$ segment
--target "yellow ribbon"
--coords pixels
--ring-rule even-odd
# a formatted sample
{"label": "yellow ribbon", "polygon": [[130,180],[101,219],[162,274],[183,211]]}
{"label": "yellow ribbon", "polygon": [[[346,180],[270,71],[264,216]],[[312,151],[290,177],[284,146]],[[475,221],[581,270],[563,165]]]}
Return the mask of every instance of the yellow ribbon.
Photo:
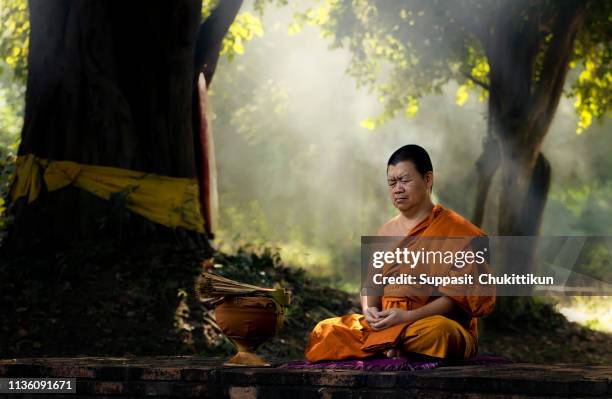
{"label": "yellow ribbon", "polygon": [[192,178],[176,178],[112,167],[79,164],[71,161],[55,161],[39,158],[32,154],[17,156],[16,167],[11,188],[11,194],[13,201],[25,196],[31,204],[40,194],[43,180],[48,191],[55,191],[71,184],[108,201],[112,194],[125,193],[126,208],[152,221],[171,228],[179,227],[204,233],[204,221],[200,212],[199,187],[197,181]]}

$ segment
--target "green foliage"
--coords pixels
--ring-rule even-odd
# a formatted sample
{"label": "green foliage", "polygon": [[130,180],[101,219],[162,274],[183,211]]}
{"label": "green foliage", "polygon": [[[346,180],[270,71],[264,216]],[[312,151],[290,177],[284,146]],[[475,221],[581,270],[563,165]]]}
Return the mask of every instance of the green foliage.
{"label": "green foliage", "polygon": [[411,118],[419,111],[419,100],[428,93],[440,93],[444,84],[453,79],[463,84],[459,89],[457,102],[463,104],[467,98],[467,89],[474,87],[473,82],[465,78],[464,73],[474,70],[478,72],[487,71],[480,47],[466,28],[457,23],[452,23],[447,5],[435,2],[366,1],[323,0],[318,2],[312,7],[296,14],[296,21],[290,27],[290,33],[297,33],[306,24],[320,27],[323,37],[331,38],[334,47],[346,47],[351,51],[352,57],[348,72],[356,78],[358,86],[367,86],[377,90],[380,102],[385,106],[382,114],[366,119],[361,123],[364,128],[373,129],[387,122],[399,113]]}
{"label": "green foliage", "polygon": [[0,19],[3,23],[3,27],[0,33],[0,159],[7,157],[9,153],[14,152],[23,121],[23,105],[25,90],[25,81],[27,70],[27,58],[29,39],[29,16],[27,8],[27,0],[0,0]]}
{"label": "green foliage", "polygon": [[[358,85],[371,87],[377,91],[384,110],[381,114],[363,121],[362,126],[368,129],[374,129],[401,113],[411,118],[419,110],[419,100],[428,93],[440,93],[442,87],[452,79],[458,83],[457,104],[462,105],[467,101],[470,91],[476,91],[480,101],[486,99],[490,63],[483,49],[483,40],[490,40],[496,24],[495,18],[517,18],[516,28],[520,30],[521,20],[538,15],[541,22],[539,28],[543,38],[531,79],[538,81],[542,72],[543,56],[552,38],[552,20],[559,4],[545,0],[530,2],[514,2],[514,6],[520,8],[515,15],[498,12],[509,3],[504,1],[458,0],[449,5],[447,1],[399,0],[314,0],[314,5],[296,13],[295,20],[289,27],[289,34],[297,34],[306,24],[320,27],[322,37],[331,38],[334,47],[346,47],[351,51],[352,59],[348,72],[356,78]],[[575,107],[579,118],[577,133],[583,132],[595,119],[600,120],[612,110],[611,96],[612,82],[610,34],[612,17],[612,3],[595,1],[588,4],[584,25],[578,34],[570,66],[582,68],[578,78],[571,83],[571,89],[565,94],[576,98]],[[258,4],[261,10],[267,2],[259,0]]]}
{"label": "green foliage", "polygon": [[[24,83],[27,70],[27,57],[29,41],[29,16],[27,6],[27,0],[0,0],[0,21],[3,21],[2,31],[0,33],[0,65],[5,63],[14,73],[16,78]],[[4,68],[0,67],[0,74]]]}
{"label": "green foliage", "polygon": [[221,55],[225,55],[231,60],[236,55],[242,55],[244,52],[244,44],[254,38],[263,36],[263,28],[260,19],[256,16],[248,12],[241,12],[235,19],[228,32],[224,38],[221,53]]}
{"label": "green foliage", "polygon": [[0,19],[3,23],[3,27],[0,33],[0,245],[5,235],[11,216],[7,209],[9,202],[9,186],[14,170],[14,161],[23,120],[23,112],[27,66],[27,59],[29,40],[29,15],[27,7],[27,0],[0,0]]}
{"label": "green foliage", "polygon": [[559,298],[559,302],[555,308],[562,313],[567,313],[567,317],[580,320],[590,329],[605,332],[612,332],[612,307],[609,306],[609,297],[605,296],[573,296],[569,297],[563,297]]}
{"label": "green foliage", "polygon": [[17,151],[19,134],[23,121],[23,85],[18,82],[11,82],[11,79],[7,77],[8,74],[6,70],[5,73],[0,75],[0,244],[4,235],[4,231],[9,223],[7,208],[9,201],[9,187],[12,176],[14,172],[14,161]]}
{"label": "green foliage", "polygon": [[[586,245],[577,261],[577,265],[573,270],[574,272],[579,273],[585,276],[599,280],[608,284],[612,283],[612,259],[611,255],[612,249],[607,244],[604,238],[590,240]],[[575,278],[580,281],[580,275]]]}
{"label": "green foliage", "polygon": [[[242,55],[244,52],[244,44],[256,37],[262,37],[264,33],[261,21],[259,17],[247,11],[238,14],[229,29],[223,40],[221,51],[221,55],[225,56],[231,60],[237,55]],[[209,17],[213,9],[219,4],[219,0],[203,0],[202,7],[202,14],[203,20]]]}
{"label": "green foliage", "polygon": [[571,89],[568,94],[575,97],[575,106],[579,119],[577,133],[581,133],[592,124],[595,119],[600,121],[607,115],[612,115],[612,47],[609,42],[612,34],[612,3],[605,1],[590,2],[588,10],[585,16],[584,27],[578,34],[570,67],[579,69],[581,71],[578,77],[572,84]]}
{"label": "green foliage", "polygon": [[219,0],[203,0],[202,3],[202,19],[204,20],[209,17],[213,9],[219,4]]}
{"label": "green foliage", "polygon": [[19,135],[23,122],[23,105],[25,86],[20,82],[16,81],[7,73],[0,75],[0,154],[6,151],[8,147],[15,144]]}

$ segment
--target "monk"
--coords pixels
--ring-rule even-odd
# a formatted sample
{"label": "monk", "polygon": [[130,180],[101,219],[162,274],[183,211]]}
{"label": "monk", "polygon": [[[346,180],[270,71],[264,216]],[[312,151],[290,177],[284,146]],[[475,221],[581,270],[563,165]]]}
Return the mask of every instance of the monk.
{"label": "monk", "polygon": [[[339,360],[381,356],[395,357],[403,353],[414,353],[436,358],[467,359],[477,354],[477,319],[492,312],[495,303],[494,288],[476,296],[467,296],[464,292],[440,287],[436,293],[432,287],[427,287],[418,294],[397,286],[385,287],[383,296],[361,296],[362,314],[351,314],[327,319],[318,323],[310,335],[305,354],[308,361]],[[426,150],[417,145],[406,145],[394,152],[388,161],[387,168],[388,190],[394,206],[400,212],[380,228],[377,235],[400,237],[408,236],[425,237],[460,237],[485,236],[484,232],[455,212],[440,205],[434,205],[431,196],[434,179],[432,163]]]}

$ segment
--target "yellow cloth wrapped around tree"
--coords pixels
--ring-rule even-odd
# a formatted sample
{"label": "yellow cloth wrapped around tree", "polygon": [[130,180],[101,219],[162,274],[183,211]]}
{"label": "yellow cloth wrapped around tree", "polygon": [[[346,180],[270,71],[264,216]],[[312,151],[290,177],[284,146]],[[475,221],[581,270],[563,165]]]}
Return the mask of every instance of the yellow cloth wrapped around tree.
{"label": "yellow cloth wrapped around tree", "polygon": [[125,204],[127,209],[152,221],[171,228],[179,227],[204,233],[204,221],[200,210],[198,182],[193,178],[182,178],[162,176],[154,174],[112,167],[79,164],[71,161],[55,161],[39,158],[32,154],[17,156],[16,169],[11,188],[11,194],[13,201],[25,196],[31,204],[40,194],[43,181],[48,191],[54,191],[69,185],[77,187],[106,200],[110,199],[111,195],[119,193],[125,194]]}

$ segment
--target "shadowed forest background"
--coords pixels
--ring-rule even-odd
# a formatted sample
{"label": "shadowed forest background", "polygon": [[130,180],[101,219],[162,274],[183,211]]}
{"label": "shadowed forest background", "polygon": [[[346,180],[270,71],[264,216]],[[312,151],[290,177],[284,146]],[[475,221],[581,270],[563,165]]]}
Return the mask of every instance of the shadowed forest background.
{"label": "shadowed forest background", "polygon": [[[293,289],[295,297],[284,331],[262,351],[279,356],[299,356],[305,332],[318,320],[357,308],[360,260],[360,236],[374,234],[379,226],[395,214],[386,192],[385,165],[392,151],[405,144],[416,143],[430,151],[435,173],[434,200],[472,219],[475,207],[478,172],[476,165],[488,133],[488,92],[469,80],[447,79],[433,88],[424,84],[415,88],[419,94],[394,109],[388,104],[395,94],[359,78],[350,44],[335,47],[329,33],[330,5],[335,2],[295,2],[272,4],[246,1],[224,40],[219,61],[208,94],[218,176],[219,222],[212,249],[167,242],[150,249],[144,241],[121,243],[92,242],[35,257],[33,253],[1,264],[4,286],[0,294],[13,313],[2,326],[0,356],[75,354],[185,353],[226,354],[232,347],[216,332],[209,308],[197,302],[189,282],[203,259],[214,258],[222,274],[263,285],[278,283]],[[563,94],[541,149],[550,164],[551,180],[539,234],[610,236],[612,215],[612,140],[609,113],[611,78],[609,45],[599,58],[603,70],[601,90],[593,95],[595,106],[585,107],[584,92],[572,84],[597,79],[588,59],[570,63]],[[612,308],[609,297],[543,298],[485,320],[481,349],[519,359],[539,361],[555,359],[608,363],[611,348]],[[27,71],[28,15],[25,0],[3,0],[0,74],[0,239],[6,239],[12,221],[8,191],[23,122]],[[496,234],[502,174],[498,171],[492,181],[484,207],[483,229]],[[612,260],[591,249],[582,266],[597,276],[609,278]],[[487,77],[488,67],[477,54],[472,72],[477,77]],[[88,316],[60,327],[68,312]],[[173,336],[167,337],[168,328],[159,315],[172,315]],[[77,347],[71,342],[82,334],[90,337],[88,346]],[[58,300],[54,308],[36,308],[50,295]],[[393,76],[392,65],[382,64],[382,75]],[[55,348],[45,337],[50,334],[60,340]],[[204,18],[215,3],[204,1]],[[127,337],[124,341],[109,345],[116,336]],[[158,322],[159,332],[148,332]],[[530,349],[543,341],[541,350]]]}

